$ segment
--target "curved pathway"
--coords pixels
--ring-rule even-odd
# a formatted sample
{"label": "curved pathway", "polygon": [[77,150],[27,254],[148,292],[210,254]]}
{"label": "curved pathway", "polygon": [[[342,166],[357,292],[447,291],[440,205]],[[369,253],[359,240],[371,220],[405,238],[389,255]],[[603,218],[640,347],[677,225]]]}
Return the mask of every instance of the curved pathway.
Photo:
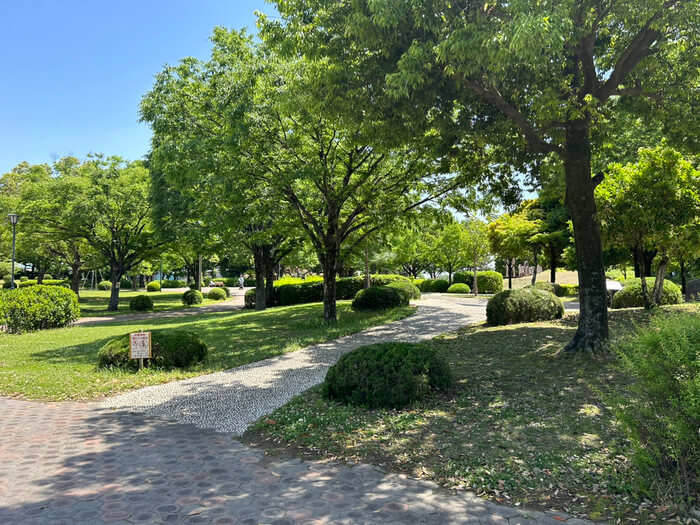
{"label": "curved pathway", "polygon": [[[254,411],[267,411],[323,376],[323,371],[343,353],[361,344],[387,340],[421,340],[483,318],[484,302],[428,295],[413,317],[260,363],[191,380],[141,390],[99,403],[40,403],[0,398],[3,423],[0,427],[0,523],[27,524],[179,523],[256,524],[384,523],[546,525],[582,525],[590,523],[562,513],[509,508],[485,501],[469,493],[443,490],[434,483],[385,472],[370,465],[344,465],[326,461],[276,460],[237,441],[233,435],[213,429],[240,431],[248,425]],[[248,389],[255,393],[251,398],[242,393]],[[202,414],[212,409],[215,418]]]}
{"label": "curved pathway", "polygon": [[195,425],[200,428],[208,428],[241,436],[251,424],[285,404],[295,396],[324,380],[328,368],[344,354],[363,345],[391,341],[421,341],[485,319],[485,301],[467,298],[453,298],[437,295],[428,295],[419,303],[418,312],[407,318],[283,355],[243,366],[185,380],[139,389],[107,399],[102,406],[142,412],[148,416]]}

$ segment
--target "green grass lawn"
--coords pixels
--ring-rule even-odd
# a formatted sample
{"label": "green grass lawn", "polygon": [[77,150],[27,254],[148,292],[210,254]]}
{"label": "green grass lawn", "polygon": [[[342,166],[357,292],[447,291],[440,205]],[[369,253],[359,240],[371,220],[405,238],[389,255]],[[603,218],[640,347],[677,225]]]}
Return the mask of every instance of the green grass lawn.
{"label": "green grass lawn", "polygon": [[[553,508],[598,520],[623,516],[654,520],[664,515],[658,504],[647,504],[641,516],[636,513],[641,501],[630,495],[626,442],[604,400],[606,391],[625,383],[611,360],[558,360],[553,356],[573,335],[576,328],[575,316],[558,321],[497,327],[476,326],[430,342],[451,362],[457,385],[451,392],[435,395],[407,410],[372,410],[349,407],[322,399],[319,387],[313,388],[257,423],[243,439],[268,449],[271,454],[291,452],[304,457],[325,457],[352,461],[368,461],[388,469],[434,480],[445,486],[469,489],[484,497],[513,506]],[[640,309],[611,312],[611,332],[621,338],[637,324],[646,322],[649,315]],[[700,304],[664,307],[663,312],[684,307],[700,315]]]}
{"label": "green grass lawn", "polygon": [[[416,310],[410,307],[376,313],[351,311],[350,301],[338,301],[338,325],[331,327],[324,325],[322,303],[277,308],[261,312],[247,311],[203,314],[181,318],[107,323],[101,325],[79,326],[14,335],[0,334],[0,394],[39,400],[89,399],[130,389],[199,375],[241,365],[293,351],[304,347],[408,316]],[[209,356],[205,362],[191,369],[168,371],[146,369],[138,372],[103,370],[96,369],[98,351],[110,338],[134,331],[177,328],[187,329],[197,332],[209,347]]]}
{"label": "green grass lawn", "polygon": [[80,290],[79,303],[82,317],[109,316],[136,313],[129,309],[129,303],[132,298],[138,295],[148,295],[152,300],[154,304],[153,309],[147,312],[162,312],[202,306],[223,302],[208,299],[205,294],[203,304],[193,306],[183,305],[181,300],[183,292],[174,292],[167,289],[161,292],[153,292],[149,293],[144,290],[139,291],[129,290],[121,290],[119,296],[119,308],[117,312],[110,312],[106,310],[109,302],[110,291],[92,290]]}

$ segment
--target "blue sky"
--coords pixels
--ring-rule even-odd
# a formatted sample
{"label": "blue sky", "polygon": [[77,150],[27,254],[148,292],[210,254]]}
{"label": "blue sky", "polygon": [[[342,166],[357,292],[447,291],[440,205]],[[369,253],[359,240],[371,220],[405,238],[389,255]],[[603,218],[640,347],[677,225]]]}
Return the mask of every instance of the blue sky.
{"label": "blue sky", "polygon": [[138,159],[148,151],[150,132],[146,125],[138,123],[137,109],[141,96],[151,87],[154,75],[167,63],[174,63],[184,56],[207,58],[210,47],[209,36],[214,25],[255,30],[255,10],[273,15],[275,8],[261,0],[140,0],[122,0],[115,2],[65,0],[4,2],[0,24],[0,161],[0,175],[24,160],[33,163],[50,162],[67,154],[82,157],[91,152],[119,155],[128,159]]}

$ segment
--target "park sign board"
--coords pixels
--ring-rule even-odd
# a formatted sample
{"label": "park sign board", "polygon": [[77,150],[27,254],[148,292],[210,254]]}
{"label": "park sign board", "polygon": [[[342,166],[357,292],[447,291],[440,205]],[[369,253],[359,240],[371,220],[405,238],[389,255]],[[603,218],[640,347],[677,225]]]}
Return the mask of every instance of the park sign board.
{"label": "park sign board", "polygon": [[129,350],[130,359],[140,359],[151,358],[151,332],[145,332],[142,331],[130,333]]}

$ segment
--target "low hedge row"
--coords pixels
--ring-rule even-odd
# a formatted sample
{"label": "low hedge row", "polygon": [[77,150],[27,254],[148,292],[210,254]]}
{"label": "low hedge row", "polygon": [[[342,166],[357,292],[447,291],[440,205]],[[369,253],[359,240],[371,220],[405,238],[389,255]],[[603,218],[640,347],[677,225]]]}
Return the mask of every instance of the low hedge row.
{"label": "low hedge row", "polygon": [[187,283],[185,281],[179,280],[163,280],[161,284],[161,288],[169,288],[167,289],[176,288],[183,288],[187,287]]}
{"label": "low hedge row", "polygon": [[[63,279],[44,279],[41,285],[45,286],[49,286],[70,287],[70,281]],[[29,280],[29,279],[22,281],[16,278],[15,282],[15,286],[19,288],[25,288],[35,286],[39,285],[38,284],[37,280]],[[3,288],[8,289],[10,288],[11,282],[10,280],[3,282]]]}
{"label": "low hedge row", "polygon": [[353,300],[352,305],[352,310],[382,310],[404,306],[408,306],[410,299],[408,294],[402,290],[388,286],[374,286],[359,291]]}
{"label": "low hedge row", "polygon": [[[295,284],[283,284],[274,287],[274,306],[282,306],[323,301],[323,281],[315,277]],[[341,300],[352,300],[360,290],[364,289],[364,276],[342,278],[336,279],[336,299]],[[396,282],[410,283],[409,279],[403,276],[388,274],[377,274],[370,277],[371,286],[384,286]],[[255,308],[255,295],[254,290],[249,290],[245,295],[245,302],[247,308]],[[287,278],[281,283],[290,282]]]}

